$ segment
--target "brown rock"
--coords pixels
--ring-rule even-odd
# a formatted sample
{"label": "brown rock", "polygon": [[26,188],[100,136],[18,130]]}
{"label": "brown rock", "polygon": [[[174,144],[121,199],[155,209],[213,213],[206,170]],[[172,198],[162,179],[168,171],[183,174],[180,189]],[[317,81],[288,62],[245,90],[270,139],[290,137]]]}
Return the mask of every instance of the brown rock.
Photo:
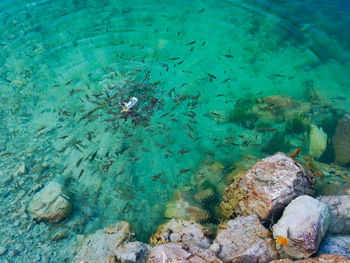
{"label": "brown rock", "polygon": [[178,263],[222,263],[222,261],[216,257],[216,255],[211,251],[207,249],[204,249],[192,244],[190,245],[179,243],[168,243],[166,244],[160,245],[153,248],[149,254],[147,262],[150,263],[164,263],[169,262]]}
{"label": "brown rock", "polygon": [[227,219],[233,216],[240,215],[247,215],[256,214],[262,220],[270,220],[273,214],[281,212],[285,206],[287,206],[291,200],[300,195],[314,193],[311,189],[314,183],[314,179],[310,171],[303,167],[302,165],[283,153],[277,153],[258,162],[246,172],[235,182],[226,188],[223,200],[220,206],[223,218]]}
{"label": "brown rock", "polygon": [[292,261],[294,260],[288,259],[284,259],[271,261],[270,263],[314,263],[350,263],[350,260],[344,256],[340,255],[336,255],[324,254],[317,257],[313,258],[298,260]]}
{"label": "brown rock", "polygon": [[344,166],[346,165],[350,165],[350,116],[346,114],[343,119],[339,120],[337,125],[336,132],[334,137],[333,142],[335,153],[335,161],[339,164]]}

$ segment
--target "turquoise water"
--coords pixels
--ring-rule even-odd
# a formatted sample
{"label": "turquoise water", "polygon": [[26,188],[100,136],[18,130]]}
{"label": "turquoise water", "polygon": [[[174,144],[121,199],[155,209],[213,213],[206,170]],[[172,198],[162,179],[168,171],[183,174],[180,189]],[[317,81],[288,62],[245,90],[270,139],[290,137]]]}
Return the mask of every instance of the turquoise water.
{"label": "turquoise water", "polygon": [[[87,234],[121,220],[130,222],[138,239],[145,241],[165,219],[166,209],[171,201],[178,198],[179,191],[184,192],[189,203],[202,207],[209,214],[202,224],[214,225],[220,222],[216,211],[228,174],[243,160],[260,158],[278,151],[292,152],[300,146],[303,156],[308,155],[309,130],[311,123],[320,127],[332,138],[337,120],[350,111],[350,15],[350,5],[344,1],[233,1],[157,1],[153,0],[135,1],[4,1],[0,2],[0,92],[0,144],[0,169],[2,181],[24,163],[27,169],[26,174],[3,184],[1,191],[1,232],[7,251],[0,259],[15,262],[67,262],[72,256],[71,246],[77,234]],[[52,180],[58,180],[70,195],[74,208],[73,214],[62,223],[54,224],[33,221],[25,210],[35,192]],[[120,103],[134,96],[140,100],[134,111],[121,113]],[[209,189],[214,191],[214,197],[204,204],[189,197]],[[334,162],[334,154],[329,141],[327,149],[317,160],[326,164]],[[67,239],[51,242],[52,235],[61,229],[69,229]],[[68,222],[83,221],[75,228]],[[346,188],[347,179],[340,182]],[[215,169],[207,169],[214,164]]]}

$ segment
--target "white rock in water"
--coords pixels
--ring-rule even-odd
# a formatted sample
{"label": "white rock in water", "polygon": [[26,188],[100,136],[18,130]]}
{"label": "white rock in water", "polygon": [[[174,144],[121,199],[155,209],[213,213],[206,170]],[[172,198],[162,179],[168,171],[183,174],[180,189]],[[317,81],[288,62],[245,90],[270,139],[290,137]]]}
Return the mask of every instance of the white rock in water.
{"label": "white rock in water", "polygon": [[35,195],[33,199],[28,208],[28,210],[36,219],[40,220],[44,219],[50,222],[58,222],[66,217],[70,214],[72,210],[72,206],[70,202],[68,197],[62,192],[62,186],[58,182],[52,181],[47,185],[39,192]]}
{"label": "white rock in water", "polygon": [[330,215],[329,210],[326,204],[309,196],[304,195],[296,198],[286,207],[281,218],[273,227],[273,233],[275,240],[279,237],[286,238],[289,242],[284,246],[278,242],[277,247],[280,253],[284,258],[285,256],[296,259],[308,258],[318,250],[320,243],[328,228],[330,219]]}
{"label": "white rock in water", "polygon": [[16,171],[15,174],[16,176],[20,175],[24,175],[26,172],[26,167],[24,163],[22,163]]}
{"label": "white rock in water", "polygon": [[78,236],[78,240],[76,246],[76,253],[72,262],[86,261],[90,263],[109,263],[110,258],[114,258],[118,247],[124,244],[124,242],[128,242],[133,234],[131,232],[131,228],[129,223],[122,221],[113,226],[109,226],[103,230],[99,230],[92,234],[85,236]]}
{"label": "white rock in water", "polygon": [[322,128],[318,128],[318,127],[312,124],[311,126],[310,137],[309,152],[310,156],[311,156],[318,159],[323,153],[325,151],[327,144],[327,135],[323,130]]}
{"label": "white rock in water", "polygon": [[231,263],[252,262],[266,263],[278,258],[278,254],[272,237],[272,233],[262,226],[257,216],[255,214],[247,217],[238,217],[233,220],[230,220],[226,223],[220,225],[219,227],[217,236],[210,248],[212,251],[216,253],[223,262]]}
{"label": "white rock in water", "polygon": [[329,232],[337,234],[350,234],[350,197],[349,195],[346,195],[342,196],[322,196],[318,198],[321,201],[327,204],[330,211],[331,216],[330,219],[330,224],[328,229],[328,233]]}

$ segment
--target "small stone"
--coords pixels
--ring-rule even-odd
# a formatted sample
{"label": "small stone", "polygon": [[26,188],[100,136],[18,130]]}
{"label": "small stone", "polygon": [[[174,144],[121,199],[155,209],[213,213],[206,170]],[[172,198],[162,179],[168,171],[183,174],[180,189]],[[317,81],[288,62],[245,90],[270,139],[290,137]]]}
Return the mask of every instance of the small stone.
{"label": "small stone", "polygon": [[24,175],[26,172],[26,167],[24,163],[21,163],[21,164],[17,170],[16,170],[15,174],[16,176],[20,175]]}
{"label": "small stone", "polygon": [[62,230],[57,232],[53,235],[52,240],[53,241],[57,241],[67,238],[69,233],[68,232],[67,230]]}
{"label": "small stone", "polygon": [[7,251],[7,248],[2,246],[0,248],[0,256],[4,255]]}
{"label": "small stone", "polygon": [[317,257],[306,259],[297,260],[293,261],[292,259],[283,259],[271,261],[270,263],[314,263],[350,263],[350,260],[346,258],[347,257],[340,255],[336,255],[324,254]]}
{"label": "small stone", "polygon": [[323,239],[319,249],[317,253],[320,254],[336,254],[345,256],[350,259],[350,235],[333,235],[327,234],[325,238]]}

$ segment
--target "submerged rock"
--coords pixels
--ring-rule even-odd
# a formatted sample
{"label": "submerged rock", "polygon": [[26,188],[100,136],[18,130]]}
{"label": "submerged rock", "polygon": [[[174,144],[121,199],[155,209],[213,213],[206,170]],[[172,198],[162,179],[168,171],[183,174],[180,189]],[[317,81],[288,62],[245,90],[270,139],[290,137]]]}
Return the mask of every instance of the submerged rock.
{"label": "submerged rock", "polygon": [[210,249],[214,251],[223,262],[227,262],[238,263],[242,262],[259,263],[269,262],[274,259],[278,259],[278,255],[271,232],[261,225],[257,215],[252,215],[247,217],[238,217],[219,226],[219,228],[217,236],[210,248]]}
{"label": "submerged rock", "polygon": [[123,245],[118,248],[115,253],[115,257],[118,263],[146,263],[147,259],[147,256],[152,247],[150,245],[137,241],[133,242],[130,242]]}
{"label": "submerged rock", "polygon": [[185,263],[222,263],[222,261],[216,257],[214,253],[208,249],[204,249],[197,246],[193,244],[187,245],[189,244],[175,243],[168,243],[166,244],[160,245],[153,248],[150,252],[147,262],[152,263],[178,262]]}
{"label": "submerged rock", "polygon": [[323,130],[322,128],[319,128],[313,124],[311,125],[310,136],[309,153],[311,157],[313,157],[317,159],[321,156],[326,149],[327,145],[327,135]]}
{"label": "submerged rock", "polygon": [[292,259],[284,259],[271,261],[270,263],[314,263],[350,263],[350,260],[349,260],[345,257],[341,255],[324,254],[317,257],[313,258],[297,260],[293,261]]}
{"label": "submerged rock", "polygon": [[287,242],[283,244],[278,243],[277,248],[282,257],[286,256],[297,259],[308,258],[318,250],[319,245],[327,230],[329,223],[329,211],[327,205],[309,196],[304,195],[298,197],[289,204],[285,209],[281,218],[273,227],[273,235],[278,241],[278,238],[287,239]]}
{"label": "submerged rock", "polygon": [[347,196],[322,196],[318,198],[321,201],[327,204],[330,211],[330,216],[331,214],[330,221],[328,232],[329,232],[337,234],[350,234],[350,195],[345,195]]}
{"label": "submerged rock", "polygon": [[246,172],[235,182],[226,188],[222,203],[220,205],[222,216],[227,219],[235,215],[247,215],[256,214],[262,220],[270,220],[274,214],[279,213],[288,205],[291,200],[300,195],[313,193],[311,188],[314,183],[314,179],[311,173],[299,163],[283,153],[277,153],[258,162]]}
{"label": "submerged rock", "polygon": [[43,219],[49,222],[58,222],[65,218],[70,214],[72,210],[72,206],[67,195],[63,192],[62,187],[58,182],[53,181],[47,185],[39,192],[33,197],[33,199],[28,208],[28,210],[36,219],[41,220]]}
{"label": "submerged rock", "polygon": [[343,119],[339,120],[337,125],[336,132],[336,133],[333,140],[333,144],[335,152],[335,161],[339,164],[344,166],[350,164],[350,115],[346,114]]}
{"label": "submerged rock", "polygon": [[158,232],[151,237],[150,242],[153,245],[158,245],[173,242],[182,242],[188,244],[194,244],[200,247],[204,248],[208,248],[210,244],[208,236],[209,230],[196,223],[189,221],[177,220],[173,219],[168,222],[158,227],[157,231]]}
{"label": "submerged rock", "polygon": [[320,254],[336,254],[345,256],[350,259],[350,235],[331,235],[327,234],[323,240],[320,245],[320,247],[317,253]]}
{"label": "submerged rock", "polygon": [[99,230],[94,233],[87,236],[78,236],[78,241],[76,245],[76,253],[73,262],[86,261],[90,263],[109,263],[110,258],[114,258],[118,252],[117,248],[129,241],[133,234],[130,227],[129,223],[123,221],[112,226],[108,227],[103,230]]}

